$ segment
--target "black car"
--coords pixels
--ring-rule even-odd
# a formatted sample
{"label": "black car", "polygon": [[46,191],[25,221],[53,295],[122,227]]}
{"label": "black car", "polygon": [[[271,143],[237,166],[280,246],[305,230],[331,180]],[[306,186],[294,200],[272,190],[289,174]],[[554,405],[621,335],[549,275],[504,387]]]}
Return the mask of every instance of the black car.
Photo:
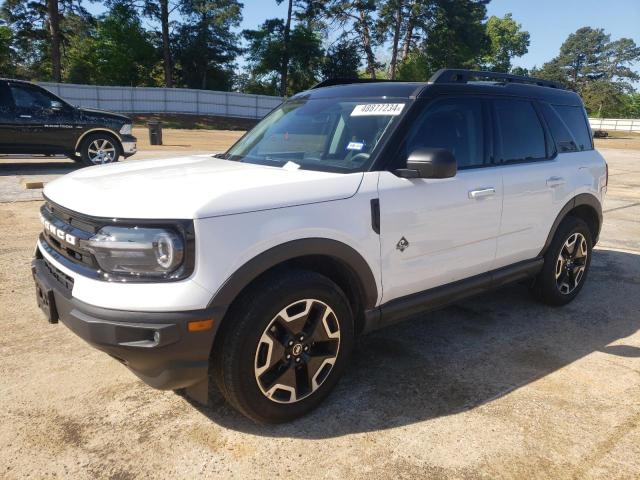
{"label": "black car", "polygon": [[0,154],[63,154],[74,160],[89,165],[116,162],[119,158],[133,155],[136,151],[136,139],[132,134],[132,120],[126,116],[109,112],[73,106],[47,90],[33,83],[9,79],[0,79]]}

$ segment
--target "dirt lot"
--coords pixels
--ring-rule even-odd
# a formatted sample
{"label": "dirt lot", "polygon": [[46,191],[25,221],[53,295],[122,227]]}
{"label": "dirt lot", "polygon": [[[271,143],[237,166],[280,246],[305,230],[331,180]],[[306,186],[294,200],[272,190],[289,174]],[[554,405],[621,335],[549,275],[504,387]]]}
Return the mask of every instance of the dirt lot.
{"label": "dirt lot", "polygon": [[92,349],[62,325],[48,326],[37,309],[28,265],[38,231],[38,201],[0,204],[0,314],[4,327],[0,333],[0,478],[274,478],[639,478],[640,472],[640,155],[636,150],[604,150],[611,172],[605,224],[588,281],[577,301],[559,310],[533,303],[524,287],[515,285],[358,339],[354,363],[324,406],[306,418],[280,427],[253,426],[217,398],[209,408],[198,408],[176,394],[149,389],[118,362]]}

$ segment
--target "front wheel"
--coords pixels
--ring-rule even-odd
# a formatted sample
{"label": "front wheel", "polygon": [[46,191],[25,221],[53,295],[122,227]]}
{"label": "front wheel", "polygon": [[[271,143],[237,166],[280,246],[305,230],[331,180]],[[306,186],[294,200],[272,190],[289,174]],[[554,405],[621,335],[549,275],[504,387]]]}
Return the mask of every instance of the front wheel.
{"label": "front wheel", "polygon": [[117,162],[121,154],[120,145],[111,135],[104,133],[96,133],[86,137],[81,144],[80,153],[82,163],[89,166]]}
{"label": "front wheel", "polygon": [[335,385],[348,361],[353,343],[353,319],[349,302],[340,288],[328,278],[313,272],[290,270],[266,278],[248,291],[236,302],[225,322],[226,327],[214,347],[211,372],[223,395],[229,403],[246,416],[256,421],[266,423],[278,423],[292,420],[305,414],[321,403]]}
{"label": "front wheel", "polygon": [[593,241],[590,229],[584,221],[578,218],[569,216],[561,223],[549,248],[545,255],[543,268],[536,278],[532,287],[532,292],[536,298],[546,304],[558,306],[567,304],[575,298],[584,285],[591,261]]}

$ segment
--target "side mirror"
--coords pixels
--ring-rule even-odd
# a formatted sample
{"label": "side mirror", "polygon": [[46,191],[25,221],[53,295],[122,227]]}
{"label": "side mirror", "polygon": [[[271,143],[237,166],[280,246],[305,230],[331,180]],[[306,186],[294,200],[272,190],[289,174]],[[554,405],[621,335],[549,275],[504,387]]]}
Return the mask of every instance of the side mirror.
{"label": "side mirror", "polygon": [[402,178],[447,178],[454,177],[457,172],[457,163],[453,154],[448,150],[436,148],[418,148],[409,155],[406,168],[395,170],[395,174]]}
{"label": "side mirror", "polygon": [[61,102],[57,101],[51,101],[50,108],[51,110],[56,111],[60,111],[64,110],[64,106]]}

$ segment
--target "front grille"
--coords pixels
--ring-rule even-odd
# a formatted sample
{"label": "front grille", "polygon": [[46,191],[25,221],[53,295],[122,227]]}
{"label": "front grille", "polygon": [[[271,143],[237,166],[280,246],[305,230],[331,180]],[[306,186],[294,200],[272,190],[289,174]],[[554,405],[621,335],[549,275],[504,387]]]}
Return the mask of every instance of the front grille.
{"label": "front grille", "polygon": [[[100,227],[74,215],[65,210],[48,202],[41,207],[41,216],[45,227],[43,231],[43,238],[49,247],[68,260],[76,264],[80,264],[97,270],[98,266],[93,256],[87,249],[83,247],[83,242],[91,238]],[[47,222],[55,227],[55,231],[46,228]],[[69,236],[76,241],[73,243],[69,242]],[[62,232],[62,236],[58,235]]]}
{"label": "front grille", "polygon": [[90,221],[89,219],[75,212],[70,211],[48,201],[46,201],[43,207],[49,214],[74,228],[90,233],[95,234],[99,229],[102,226]]}

